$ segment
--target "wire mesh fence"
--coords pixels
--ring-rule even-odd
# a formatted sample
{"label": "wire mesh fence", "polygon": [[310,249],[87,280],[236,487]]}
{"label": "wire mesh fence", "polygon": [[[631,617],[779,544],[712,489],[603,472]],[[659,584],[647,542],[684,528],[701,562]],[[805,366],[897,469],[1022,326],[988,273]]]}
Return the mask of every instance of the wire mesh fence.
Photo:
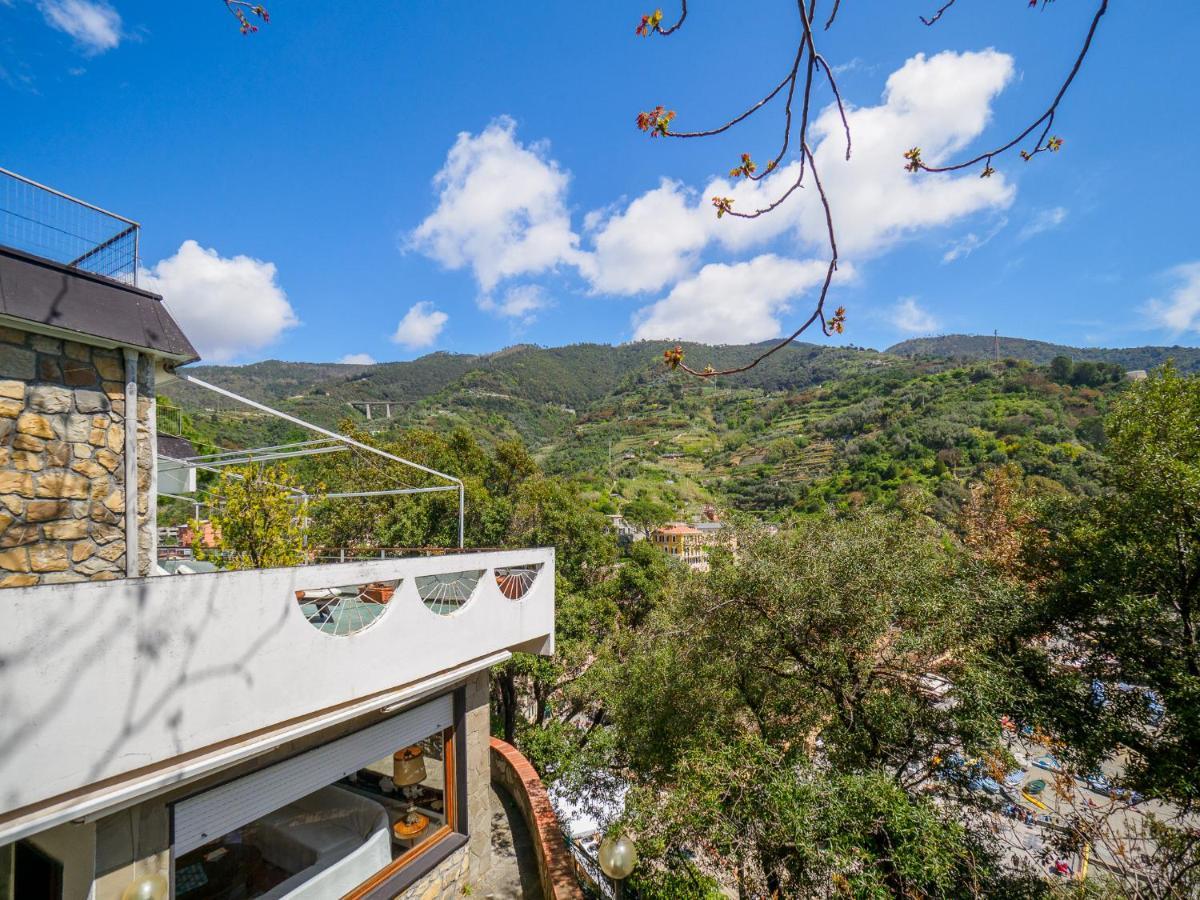
{"label": "wire mesh fence", "polygon": [[0,244],[129,284],[136,284],[139,224],[0,168]]}

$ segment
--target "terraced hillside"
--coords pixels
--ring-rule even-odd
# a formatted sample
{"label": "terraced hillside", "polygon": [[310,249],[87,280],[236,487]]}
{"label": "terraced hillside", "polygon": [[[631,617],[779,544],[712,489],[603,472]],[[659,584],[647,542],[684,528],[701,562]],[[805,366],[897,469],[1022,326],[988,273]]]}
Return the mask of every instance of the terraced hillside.
{"label": "terraced hillside", "polygon": [[[1016,359],[993,363],[799,345],[780,353],[756,370],[711,384],[666,371],[659,361],[661,344],[642,343],[618,346],[586,345],[548,349],[524,346],[485,356],[435,354],[411,362],[362,367],[266,363],[255,366],[198,369],[202,378],[226,385],[235,374],[237,389],[317,422],[367,428],[382,441],[401,429],[470,430],[489,443],[520,437],[547,470],[583,481],[596,507],[614,512],[636,496],[658,499],[686,515],[709,503],[771,519],[833,505],[894,501],[903,492],[920,492],[930,506],[949,512],[961,501],[967,483],[986,467],[1012,461],[1053,489],[1093,490],[1103,411],[1124,382],[1118,366],[1091,368],[1088,384],[1073,384],[1047,367]],[[165,391],[178,400],[191,433],[220,446],[249,446],[288,438],[289,426],[212,401],[212,396],[178,385]],[[690,358],[726,365],[749,358],[759,348],[684,346]],[[393,402],[393,418],[367,420],[352,404],[368,400]],[[170,431],[173,414],[166,405],[160,419]]]}
{"label": "terraced hillside", "polygon": [[990,360],[995,358],[997,340],[1001,358],[1018,359],[1046,365],[1056,356],[1065,356],[1077,361],[1107,362],[1122,366],[1128,370],[1146,370],[1160,366],[1170,358],[1182,372],[1200,371],[1200,348],[1177,346],[1147,346],[1128,348],[1073,347],[1041,341],[1018,338],[955,334],[906,340],[888,348],[887,353],[909,357],[932,357],[965,360]]}

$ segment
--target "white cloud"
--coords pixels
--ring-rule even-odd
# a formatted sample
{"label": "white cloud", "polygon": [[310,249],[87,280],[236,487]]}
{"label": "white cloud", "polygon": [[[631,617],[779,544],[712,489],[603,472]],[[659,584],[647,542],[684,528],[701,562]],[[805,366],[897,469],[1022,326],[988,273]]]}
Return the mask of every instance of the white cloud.
{"label": "white cloud", "polygon": [[965,258],[975,251],[988,243],[1002,231],[1008,225],[1008,217],[1002,217],[990,230],[981,235],[975,232],[969,232],[961,238],[951,242],[948,249],[943,256],[943,263],[949,263],[961,258]]}
{"label": "white cloud", "polygon": [[1068,215],[1068,209],[1060,206],[1038,211],[1028,223],[1023,227],[1018,236],[1019,240],[1027,240],[1037,235],[1058,227],[1065,221]]}
{"label": "white cloud", "polygon": [[[1001,173],[985,179],[975,172],[959,175],[906,172],[902,155],[907,148],[919,145],[928,164],[945,162],[980,134],[990,119],[992,101],[1013,76],[1013,59],[992,49],[976,53],[943,52],[929,58],[919,53],[888,78],[881,105],[848,110],[847,116],[853,141],[852,159],[845,161],[845,135],[836,109],[828,106],[811,126],[814,154],[831,207],[839,248],[845,256],[860,258],[878,253],[913,231],[941,226],[982,210],[1008,207],[1015,192]],[[793,194],[782,207],[756,220],[731,219],[716,233],[723,244],[735,250],[792,230],[807,246],[822,246],[826,240],[826,225],[823,211],[809,173],[805,178],[806,188]],[[766,206],[797,178],[799,163],[794,161],[761,182],[714,180],[702,194],[734,197],[734,210],[745,211]]]}
{"label": "white cloud", "polygon": [[342,364],[357,365],[374,365],[378,362],[368,353],[354,353],[343,356],[338,362]]}
{"label": "white cloud", "polygon": [[534,321],[537,312],[553,304],[541,286],[534,284],[523,284],[511,287],[504,291],[498,300],[490,295],[484,295],[479,298],[478,304],[481,309],[492,312],[504,317],[521,319],[525,325]]}
{"label": "white cloud", "polygon": [[[779,316],[789,310],[789,302],[822,283],[827,269],[826,262],[815,260],[802,262],[767,254],[742,263],[731,264],[717,263],[705,265],[695,276],[677,283],[666,297],[635,315],[635,339],[682,339],[721,344],[753,342],[779,336],[783,330]],[[848,270],[841,273],[842,278],[851,275]]]}
{"label": "white cloud", "polygon": [[835,76],[840,76],[844,74],[856,71],[860,71],[873,72],[876,68],[875,66],[867,65],[863,59],[859,57],[855,57],[846,62],[838,64],[832,66],[832,70]]}
{"label": "white cloud", "polygon": [[657,290],[685,275],[693,266],[698,253],[712,238],[716,221],[711,209],[704,210],[697,197],[678,182],[663,178],[659,187],[633,200],[624,210],[605,218],[599,215],[589,216],[588,228],[593,234],[594,251],[581,268],[595,291],[613,294],[629,294]]}
{"label": "white cloud", "polygon": [[[573,228],[567,202],[568,174],[548,155],[545,144],[520,144],[512,120],[502,116],[478,134],[460,133],[435,181],[438,206],[409,236],[407,244],[452,269],[470,269],[482,289],[481,308],[522,319],[535,313],[544,296],[525,287],[495,294],[503,279],[574,266],[596,294],[628,295],[667,290],[667,295],[634,316],[637,337],[684,337],[725,342],[763,339],[779,335],[789,302],[811,288],[827,243],[825,216],[810,174],[784,205],[759,219],[716,218],[709,197],[733,196],[736,211],[754,210],[775,200],[797,176],[800,164],[794,161],[760,182],[714,178],[700,192],[670,179],[613,209],[596,210],[583,217],[586,250]],[[992,103],[1013,77],[1013,58],[991,49],[978,52],[917,54],[889,76],[880,104],[847,110],[855,148],[847,163],[842,125],[836,107],[827,107],[814,118],[809,137],[830,202],[843,265],[875,255],[917,232],[942,227],[976,213],[1010,207],[1016,191],[1001,172],[984,179],[975,171],[956,174],[908,173],[904,168],[903,151],[919,145],[928,164],[946,162],[980,135],[990,120]],[[705,252],[717,247],[736,253],[762,253],[764,243],[791,238],[802,261],[763,254],[747,262],[702,266]],[[970,234],[946,259],[960,258],[991,238]]]}
{"label": "white cloud", "polygon": [[[976,170],[959,175],[905,172],[902,152],[912,146],[922,146],[924,159],[932,165],[945,161],[979,135],[990,120],[992,102],[1013,76],[1013,58],[993,50],[971,53],[942,52],[930,58],[918,53],[888,78],[881,105],[848,110],[854,150],[850,161],[845,160],[844,132],[836,107],[822,110],[811,126],[810,139],[830,204],[842,258],[864,258],[879,253],[915,231],[943,226],[983,210],[1007,208],[1016,191],[1000,173],[984,180]],[[784,236],[792,235],[807,252],[823,253],[827,240],[824,212],[809,172],[804,187],[768,215],[752,220],[727,217],[717,222],[709,197],[732,196],[736,211],[753,211],[777,199],[799,174],[798,160],[758,182],[714,178],[698,193],[668,180],[630,202],[621,213],[589,216],[593,251],[580,267],[595,291],[626,294],[658,289],[693,271],[704,248],[714,242],[738,253]]]}
{"label": "white cloud", "polygon": [[470,268],[486,293],[505,277],[543,272],[579,260],[578,237],[573,231],[565,201],[569,177],[555,161],[547,158],[545,144],[522,145],[515,138],[515,121],[501,116],[479,134],[460,133],[434,183],[439,195],[437,208],[409,236],[407,244],[451,269]]}
{"label": "white cloud", "polygon": [[121,17],[115,9],[103,0],[40,0],[39,6],[48,24],[72,37],[84,51],[90,54],[98,54],[117,47],[122,39]]}
{"label": "white cloud", "polygon": [[139,273],[139,285],[161,294],[168,310],[204,358],[212,362],[226,362],[248,351],[259,349],[273,342],[285,330],[300,323],[277,279],[275,264],[240,255],[230,258],[221,257],[216,250],[202,248],[195,240],[186,240],[174,255]]}
{"label": "white cloud", "polygon": [[1175,266],[1167,274],[1177,282],[1176,288],[1172,291],[1167,300],[1152,299],[1147,306],[1151,315],[1161,325],[1177,333],[1188,331],[1200,331],[1200,261]]}
{"label": "white cloud", "polygon": [[940,327],[940,322],[929,312],[920,308],[915,297],[905,297],[892,307],[889,317],[891,324],[899,330],[908,333],[929,333]]}
{"label": "white cloud", "polygon": [[432,302],[422,301],[411,306],[399,324],[391,340],[412,349],[430,346],[436,341],[448,320],[447,314],[433,308]]}

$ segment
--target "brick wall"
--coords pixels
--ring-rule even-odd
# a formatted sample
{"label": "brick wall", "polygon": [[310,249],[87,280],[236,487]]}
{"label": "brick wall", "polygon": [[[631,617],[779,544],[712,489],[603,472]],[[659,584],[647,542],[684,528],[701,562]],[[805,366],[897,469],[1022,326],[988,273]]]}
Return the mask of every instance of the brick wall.
{"label": "brick wall", "polygon": [[584,900],[584,895],[574,873],[574,867],[570,853],[567,849],[557,816],[538,773],[520,751],[508,743],[493,737],[490,741],[492,779],[510,794],[520,808],[533,840],[544,900]]}
{"label": "brick wall", "polygon": [[[0,587],[113,579],[125,575],[124,358],[120,352],[0,327]],[[150,493],[154,464],[152,447],[154,370],[148,358],[141,357],[138,375],[138,498],[141,574],[149,574],[154,534]]]}

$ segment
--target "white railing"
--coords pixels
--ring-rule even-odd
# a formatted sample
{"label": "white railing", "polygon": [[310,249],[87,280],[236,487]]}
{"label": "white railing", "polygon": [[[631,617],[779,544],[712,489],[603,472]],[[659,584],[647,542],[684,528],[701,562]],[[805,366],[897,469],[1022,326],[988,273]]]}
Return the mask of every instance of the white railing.
{"label": "white railing", "polygon": [[[11,589],[0,592],[0,821],[14,810],[207,749],[244,736],[398,688],[506,650],[552,653],[554,626],[554,549],[531,549],[243,571]],[[312,602],[300,603],[297,596],[339,586],[397,582],[381,613],[363,630],[342,636],[311,622]],[[436,604],[417,591],[432,577],[485,570],[466,603]],[[509,598],[520,591],[501,573],[506,590],[496,583],[496,568],[540,566],[535,577],[524,578],[522,599]]]}
{"label": "white railing", "polygon": [[140,225],[135,222],[0,167],[0,244],[133,285],[137,282]]}

